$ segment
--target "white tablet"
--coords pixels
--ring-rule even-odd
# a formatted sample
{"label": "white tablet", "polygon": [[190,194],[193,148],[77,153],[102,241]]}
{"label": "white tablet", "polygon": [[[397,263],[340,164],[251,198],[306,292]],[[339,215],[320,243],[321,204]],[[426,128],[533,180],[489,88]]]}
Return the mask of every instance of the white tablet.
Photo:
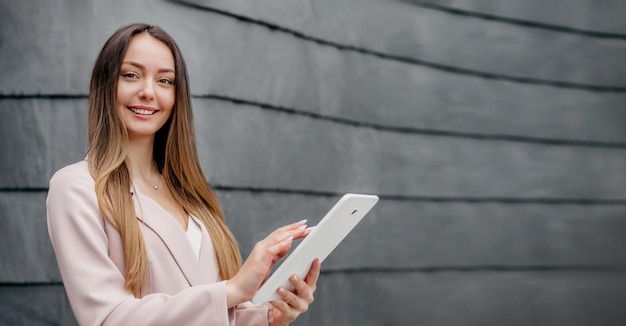
{"label": "white tablet", "polygon": [[281,286],[293,291],[294,287],[288,280],[290,276],[296,274],[304,280],[313,262],[318,257],[321,263],[369,211],[378,202],[378,197],[373,195],[353,194],[345,194],[324,217],[312,231],[293,251],[260,288],[252,300],[254,304],[279,299],[276,290]]}

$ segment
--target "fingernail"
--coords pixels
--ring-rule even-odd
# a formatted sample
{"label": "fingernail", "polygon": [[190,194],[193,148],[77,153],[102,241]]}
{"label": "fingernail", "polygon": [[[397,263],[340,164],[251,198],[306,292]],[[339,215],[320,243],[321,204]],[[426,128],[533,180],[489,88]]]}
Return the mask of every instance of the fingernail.
{"label": "fingernail", "polygon": [[297,228],[297,230],[305,230],[307,227],[307,225],[305,224]]}
{"label": "fingernail", "polygon": [[306,232],[311,232],[315,227],[316,226],[312,226],[305,229]]}
{"label": "fingernail", "polygon": [[298,277],[297,275],[293,275],[291,278],[291,279],[293,282],[297,282],[299,278]]}
{"label": "fingernail", "polygon": [[277,290],[277,293],[281,295],[284,295],[285,293],[285,288],[281,287],[280,286]]}
{"label": "fingernail", "polygon": [[296,224],[305,224],[307,221],[307,219],[303,219],[303,220],[296,222]]}

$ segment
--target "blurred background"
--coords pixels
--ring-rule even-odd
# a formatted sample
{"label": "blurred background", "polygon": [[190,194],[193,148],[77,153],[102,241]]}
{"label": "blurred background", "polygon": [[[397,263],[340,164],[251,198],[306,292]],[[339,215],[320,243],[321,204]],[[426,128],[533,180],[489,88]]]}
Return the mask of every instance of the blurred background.
{"label": "blurred background", "polygon": [[86,153],[88,86],[93,63],[104,42],[118,27],[131,22],[145,22],[161,26],[177,40],[189,67],[199,152],[207,177],[218,193],[229,223],[246,257],[255,242],[280,225],[306,218],[314,225],[345,191],[378,194],[382,200],[325,262],[314,305],[295,325],[626,325],[626,187],[626,2],[618,0],[431,0],[287,0],[265,1],[221,0],[78,0],[0,1],[0,325],[75,325],[46,230],[45,202],[49,177],[59,168],[82,159]]}

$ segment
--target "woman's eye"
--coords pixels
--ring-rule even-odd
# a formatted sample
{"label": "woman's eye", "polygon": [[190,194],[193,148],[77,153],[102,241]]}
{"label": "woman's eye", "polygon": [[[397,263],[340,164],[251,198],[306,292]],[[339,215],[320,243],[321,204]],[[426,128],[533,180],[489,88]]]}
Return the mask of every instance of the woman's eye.
{"label": "woman's eye", "polygon": [[127,73],[122,73],[122,76],[126,78],[138,78],[138,75],[136,73],[132,72],[125,72]]}
{"label": "woman's eye", "polygon": [[162,78],[158,80],[160,81],[159,82],[164,84],[171,85],[173,84],[173,81],[171,79],[167,78]]}

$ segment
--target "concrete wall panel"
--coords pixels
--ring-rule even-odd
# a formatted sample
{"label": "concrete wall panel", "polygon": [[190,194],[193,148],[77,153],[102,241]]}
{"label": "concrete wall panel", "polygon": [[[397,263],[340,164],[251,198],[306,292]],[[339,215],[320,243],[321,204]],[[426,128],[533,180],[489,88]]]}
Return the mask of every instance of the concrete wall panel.
{"label": "concrete wall panel", "polygon": [[[611,273],[602,275],[581,273],[500,273],[486,272],[466,273],[444,272],[428,274],[324,274],[318,284],[317,299],[310,308],[294,325],[397,325],[401,324],[444,325],[499,325],[503,324],[564,325],[614,324],[626,319],[624,311],[619,303],[625,301],[626,281],[623,275]],[[76,325],[61,285],[47,286],[15,287],[6,285],[0,293],[0,299],[4,304],[0,306],[0,322],[9,325],[21,324],[36,325]]]}
{"label": "concrete wall panel", "polygon": [[0,225],[3,235],[0,240],[0,283],[18,284],[22,283],[60,281],[60,277],[55,257],[50,242],[47,231],[45,202],[46,192],[0,192]]}
{"label": "concrete wall panel", "polygon": [[557,272],[551,273],[495,273],[487,272],[465,273],[443,272],[430,274],[410,273],[388,274],[347,274],[325,275],[320,283],[318,297],[309,314],[303,316],[306,321],[303,325],[484,325],[568,325],[617,324],[626,319],[626,313],[620,303],[626,299],[626,279],[623,274],[615,273],[598,274]]}
{"label": "concrete wall panel", "polygon": [[[279,188],[339,192],[358,191],[411,196],[482,196],[493,197],[622,198],[626,190],[626,159],[622,149],[607,149],[468,139],[387,132],[268,110],[256,106],[233,104],[227,100],[195,100],[198,144],[201,158],[209,178],[214,184],[243,187]],[[86,133],[84,127],[85,111],[80,100],[66,103],[59,101],[45,102],[26,111],[5,109],[13,117],[8,123],[22,122],[25,128],[3,128],[8,137],[2,137],[6,147],[16,153],[5,160],[6,168],[0,174],[3,187],[46,187],[48,179],[55,170],[84,156]],[[51,103],[63,106],[55,113],[45,107]],[[611,179],[603,178],[609,172]],[[31,161],[30,156],[40,157]],[[19,106],[25,102],[15,101]]]}
{"label": "concrete wall panel", "polygon": [[87,146],[87,119],[88,105],[86,99],[33,99],[25,100],[5,99],[0,101],[0,115],[4,118],[0,119],[0,150],[5,156],[0,162],[0,188],[47,188],[49,179],[55,171],[71,162],[80,160],[85,157]]}
{"label": "concrete wall panel", "polygon": [[418,4],[423,3],[435,5],[438,7],[464,10],[484,15],[508,18],[515,20],[565,27],[578,30],[611,34],[626,34],[626,23],[622,16],[626,9],[626,3],[619,0],[604,0],[600,2],[592,0],[561,0],[548,2],[539,0],[509,0],[505,1],[493,0],[488,1],[482,0],[428,0],[424,1],[410,0],[404,0],[409,3]]}
{"label": "concrete wall panel", "polygon": [[[626,259],[625,240],[622,231],[626,223],[622,217],[626,208],[620,205],[615,206],[528,204],[509,205],[501,203],[468,203],[458,202],[444,203],[388,200],[383,199],[326,261],[324,266],[325,270],[383,268],[426,268],[430,266],[464,267],[479,266],[501,266],[520,267],[556,265],[563,266],[620,266]],[[339,197],[314,197],[303,195],[279,195],[273,194],[253,195],[246,192],[221,191],[225,213],[239,240],[242,252],[247,254],[256,242],[277,227],[307,217],[311,225],[316,224]],[[604,234],[600,239],[596,234]]]}
{"label": "concrete wall panel", "polygon": [[[370,269],[391,270],[442,268],[478,269],[487,268],[531,269],[552,266],[560,268],[626,268],[626,240],[623,236],[626,221],[623,217],[626,210],[625,206],[531,204],[475,203],[452,202],[446,203],[388,200],[384,198],[324,263],[324,272],[358,271]],[[61,282],[48,236],[45,219],[45,192],[0,192],[0,215],[7,217],[0,220],[0,226],[5,233],[0,239],[0,260],[9,263],[0,265],[0,283]],[[340,196],[314,196],[302,194],[257,193],[245,191],[218,190],[228,223],[239,242],[242,254],[246,257],[255,243],[280,226],[305,218],[309,219],[309,225],[315,225]]]}
{"label": "concrete wall panel", "polygon": [[[457,74],[324,46],[258,25],[244,23],[234,18],[169,3],[155,2],[153,10],[183,17],[174,24],[150,11],[142,15],[132,16],[137,10],[120,11],[121,21],[139,20],[160,21],[180,43],[189,65],[194,94],[217,95],[359,122],[374,123],[383,127],[434,130],[462,133],[489,134],[588,141],[621,142],[626,135],[621,123],[626,117],[621,107],[626,95],[619,93],[601,93],[511,82]],[[30,64],[22,69],[14,52],[0,52],[0,62],[4,63],[7,73],[0,80],[1,94],[86,94],[92,61],[107,35],[114,30],[113,22],[101,23],[95,18],[93,29],[77,30],[68,24],[59,34],[73,35],[67,42],[47,43],[55,35],[35,30],[32,35],[26,27],[30,20],[14,22],[13,30],[24,30],[24,42],[5,36],[11,49],[21,44],[42,45],[25,53],[48,59],[56,57],[69,59],[57,64],[27,58]],[[65,57],[61,54],[68,49],[84,49]],[[53,76],[65,76],[62,83],[54,82]],[[490,56],[481,54],[493,61],[498,61]],[[19,74],[22,78],[7,78]],[[98,13],[106,9],[98,7]]]}
{"label": "concrete wall panel", "polygon": [[[492,74],[576,83],[612,86],[626,86],[623,69],[618,68],[621,59],[626,52],[626,41],[618,39],[600,40],[578,34],[568,33],[558,30],[539,29],[506,21],[488,20],[468,15],[462,16],[447,11],[421,6],[423,2],[411,1],[399,1],[390,6],[387,2],[375,0],[351,0],[307,2],[303,1],[280,1],[261,6],[251,5],[245,1],[178,0],[182,4],[190,4],[209,11],[224,11],[333,43],[369,50],[388,55]],[[578,4],[579,16],[585,14],[610,17],[615,14],[603,6],[599,6]],[[460,7],[469,5],[458,3]]]}
{"label": "concrete wall panel", "polygon": [[[380,132],[366,128],[353,127],[325,121],[316,121],[307,117],[293,117],[280,112],[267,113],[256,107],[241,105],[215,105],[207,103],[210,110],[198,110],[197,119],[202,122],[198,132],[199,146],[210,150],[200,154],[210,179],[217,184],[326,191],[333,190],[341,192],[360,191],[388,194],[447,196],[479,196],[505,197],[622,198],[626,190],[626,158],[621,150],[613,150],[463,139]],[[254,169],[236,168],[238,163],[256,162]],[[236,129],[224,121],[237,123]],[[611,179],[602,178],[609,170]]]}
{"label": "concrete wall panel", "polygon": [[34,326],[57,325],[70,326],[77,325],[62,285],[40,285],[35,284],[31,285],[3,285],[0,290],[0,325],[25,325]]}

